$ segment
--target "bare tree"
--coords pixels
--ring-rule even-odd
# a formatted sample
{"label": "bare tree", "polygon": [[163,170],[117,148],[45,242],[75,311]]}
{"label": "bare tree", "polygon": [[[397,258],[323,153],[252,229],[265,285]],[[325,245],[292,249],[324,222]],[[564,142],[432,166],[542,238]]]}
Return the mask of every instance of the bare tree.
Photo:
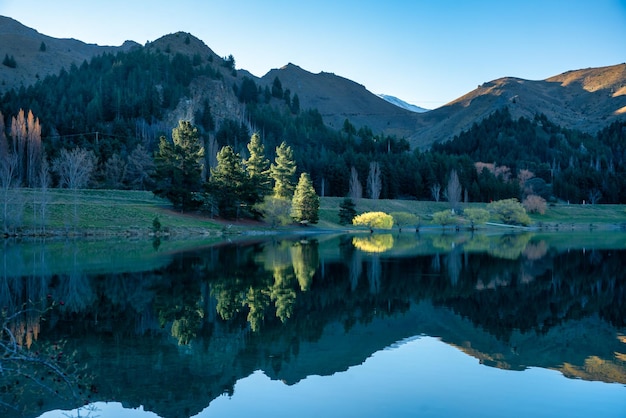
{"label": "bare tree", "polygon": [[594,205],[598,203],[602,197],[602,193],[596,188],[592,188],[594,189],[589,190],[589,200],[590,204]]}
{"label": "bare tree", "polygon": [[126,178],[127,182],[133,189],[146,190],[150,185],[152,181],[152,177],[155,172],[155,166],[153,158],[140,143],[132,152],[129,156],[126,172]]}
{"label": "bare tree", "polygon": [[104,169],[104,176],[105,184],[110,188],[115,189],[119,189],[123,187],[123,183],[126,176],[127,166],[128,164],[116,153],[115,153],[106,161]]}
{"label": "bare tree", "polygon": [[65,149],[62,150],[60,156],[53,161],[52,169],[59,176],[59,186],[62,188],[68,188],[73,190],[74,198],[74,224],[77,225],[78,221],[78,189],[85,188],[89,182],[95,166],[96,158],[93,152],[77,147],[69,151]]}
{"label": "bare tree", "polygon": [[451,170],[450,177],[447,186],[444,192],[444,195],[450,204],[452,211],[458,210],[461,199],[462,193],[462,189],[456,170]]}
{"label": "bare tree", "polygon": [[349,186],[349,197],[353,199],[358,199],[362,198],[362,186],[359,180],[358,175],[357,169],[353,166],[351,168],[351,172]]}
{"label": "bare tree", "polygon": [[12,138],[13,152],[17,157],[17,161],[18,163],[16,175],[18,183],[21,184],[24,178],[25,164],[25,156],[27,137],[27,133],[26,122],[23,109],[20,109],[17,116],[12,118],[10,134]]}
{"label": "bare tree", "polygon": [[29,110],[26,123],[27,127],[26,160],[26,174],[25,181],[28,187],[35,187],[42,155],[41,130],[39,119],[34,117],[33,112]]}
{"label": "bare tree", "polygon": [[382,188],[381,172],[379,162],[371,162],[369,168],[369,172],[367,180],[367,187],[370,199],[379,199]]}
{"label": "bare tree", "polygon": [[436,184],[431,185],[430,189],[432,198],[437,202],[441,201],[440,200],[441,186],[439,183],[434,183]]}
{"label": "bare tree", "polygon": [[52,169],[59,177],[59,186],[62,188],[67,188],[75,190],[86,187],[90,181],[95,165],[96,159],[94,153],[78,147],[71,150],[63,149],[58,157],[53,162]]}

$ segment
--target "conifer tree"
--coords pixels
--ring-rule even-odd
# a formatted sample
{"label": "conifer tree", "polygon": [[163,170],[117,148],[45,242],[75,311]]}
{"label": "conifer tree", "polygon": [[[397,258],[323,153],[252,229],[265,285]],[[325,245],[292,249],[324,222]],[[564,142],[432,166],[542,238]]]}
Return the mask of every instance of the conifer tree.
{"label": "conifer tree", "polygon": [[356,206],[354,202],[351,198],[347,197],[346,196],[340,205],[339,216],[339,224],[343,225],[347,225],[352,224],[352,220],[357,214],[356,210]]}
{"label": "conifer tree", "polygon": [[202,177],[204,150],[197,128],[188,121],[181,120],[177,127],[173,129],[171,142],[163,136],[160,139],[159,149],[155,158],[157,177],[157,186],[154,193],[170,200],[175,207],[184,210],[197,208],[201,202],[194,195],[202,190]]}
{"label": "conifer tree", "polygon": [[250,186],[252,194],[252,199],[251,204],[255,204],[263,201],[263,198],[271,192],[270,162],[265,156],[265,150],[259,134],[255,132],[251,137],[250,141],[247,146],[250,157],[244,162],[250,181]]}
{"label": "conifer tree", "polygon": [[270,168],[270,174],[274,182],[274,196],[279,198],[292,199],[295,187],[294,183],[294,179],[296,172],[296,165],[291,147],[284,142],[282,142],[279,147],[276,148],[276,153],[275,164],[272,164]]}
{"label": "conifer tree", "polygon": [[320,201],[314,189],[308,173],[302,173],[297,184],[292,201],[291,217],[297,222],[306,223],[317,223],[318,219],[318,214]]}
{"label": "conifer tree", "polygon": [[208,187],[211,194],[215,198],[220,216],[227,218],[232,218],[239,217],[241,204],[244,203],[249,183],[242,161],[238,153],[237,155],[230,146],[226,146],[221,149],[217,155],[217,166],[211,170],[211,176]]}

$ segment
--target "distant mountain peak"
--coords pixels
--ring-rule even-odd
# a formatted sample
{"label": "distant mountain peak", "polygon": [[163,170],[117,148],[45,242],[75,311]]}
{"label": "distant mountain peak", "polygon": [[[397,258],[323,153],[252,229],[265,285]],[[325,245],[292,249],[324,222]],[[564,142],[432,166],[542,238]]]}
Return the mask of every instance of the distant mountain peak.
{"label": "distant mountain peak", "polygon": [[383,94],[378,94],[378,96],[390,103],[395,105],[401,108],[417,113],[423,113],[429,111],[429,109],[425,109],[415,105],[411,104],[400,99],[394,96]]}

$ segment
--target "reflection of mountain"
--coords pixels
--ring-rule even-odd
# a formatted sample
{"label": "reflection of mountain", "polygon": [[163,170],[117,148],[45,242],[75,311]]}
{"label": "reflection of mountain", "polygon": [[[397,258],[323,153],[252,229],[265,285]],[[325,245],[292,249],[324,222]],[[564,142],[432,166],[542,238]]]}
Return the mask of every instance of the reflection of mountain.
{"label": "reflection of mountain", "polygon": [[[518,257],[495,258],[489,249],[499,238],[480,240],[484,253],[470,246],[474,238],[451,235],[433,245],[428,237],[419,237],[420,244],[403,248],[436,248],[427,255],[404,253],[400,256],[364,253],[354,248],[351,237],[330,240],[286,241],[216,247],[175,255],[167,266],[149,272],[88,275],[77,272],[26,280],[5,277],[0,303],[17,303],[19,298],[50,294],[56,299],[68,298],[72,292],[88,296],[83,303],[67,304],[40,326],[39,340],[67,339],[69,347],[92,374],[98,400],[119,400],[130,406],[141,406],[167,417],[189,416],[199,412],[220,394],[232,392],[235,382],[261,368],[269,377],[293,384],[310,375],[329,375],[361,363],[373,353],[406,338],[422,334],[436,336],[488,365],[516,370],[534,366],[557,369],[570,377],[626,383],[626,338],[618,339],[625,326],[626,274],[623,270],[624,250],[556,252],[543,242],[524,235],[525,246],[511,243]],[[46,396],[39,407],[44,411],[62,405]],[[21,400],[32,409],[37,404],[32,398]],[[38,414],[30,409],[26,416]],[[184,378],[185,385],[175,385]]]}

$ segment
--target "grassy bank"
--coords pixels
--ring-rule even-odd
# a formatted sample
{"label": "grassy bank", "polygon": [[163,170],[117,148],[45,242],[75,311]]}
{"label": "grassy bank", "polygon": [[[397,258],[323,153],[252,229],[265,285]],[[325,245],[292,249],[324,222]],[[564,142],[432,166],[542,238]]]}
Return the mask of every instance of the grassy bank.
{"label": "grassy bank", "polygon": [[[161,225],[162,232],[172,234],[219,235],[223,230],[268,229],[265,225],[240,222],[221,222],[202,215],[181,213],[173,210],[169,202],[154,196],[150,191],[82,190],[75,194],[67,190],[51,189],[48,194],[45,228],[47,232],[70,233],[77,231],[83,235],[146,235],[152,232],[154,219],[158,219]],[[600,228],[626,229],[626,205],[576,205],[558,204],[549,206],[545,214],[531,214],[533,224],[543,229],[555,229],[562,230]],[[388,213],[401,211],[418,215],[422,226],[432,225],[431,218],[433,213],[449,208],[446,202],[403,200],[382,200],[356,199],[356,212],[381,211]],[[13,208],[21,207],[19,221],[20,231],[41,231],[40,206],[32,204],[40,199],[38,191],[20,190],[18,198],[10,201]],[[326,197],[321,199],[318,228],[329,229],[344,228],[338,223],[340,204],[344,198]],[[474,203],[463,206],[470,207],[488,207],[483,203]]]}
{"label": "grassy bank", "polygon": [[48,192],[45,221],[42,226],[40,198],[39,192],[26,189],[20,191],[17,203],[13,200],[14,211],[17,204],[21,206],[21,215],[17,223],[22,231],[41,231],[44,225],[47,233],[59,234],[79,232],[84,235],[94,234],[101,235],[135,235],[146,234],[153,231],[153,221],[158,218],[162,233],[176,233],[185,230],[200,233],[212,233],[220,230],[221,226],[205,217],[194,214],[186,214],[174,211],[168,201],[161,199],[146,191],[94,190],[82,190],[75,193],[68,190],[52,189]]}

